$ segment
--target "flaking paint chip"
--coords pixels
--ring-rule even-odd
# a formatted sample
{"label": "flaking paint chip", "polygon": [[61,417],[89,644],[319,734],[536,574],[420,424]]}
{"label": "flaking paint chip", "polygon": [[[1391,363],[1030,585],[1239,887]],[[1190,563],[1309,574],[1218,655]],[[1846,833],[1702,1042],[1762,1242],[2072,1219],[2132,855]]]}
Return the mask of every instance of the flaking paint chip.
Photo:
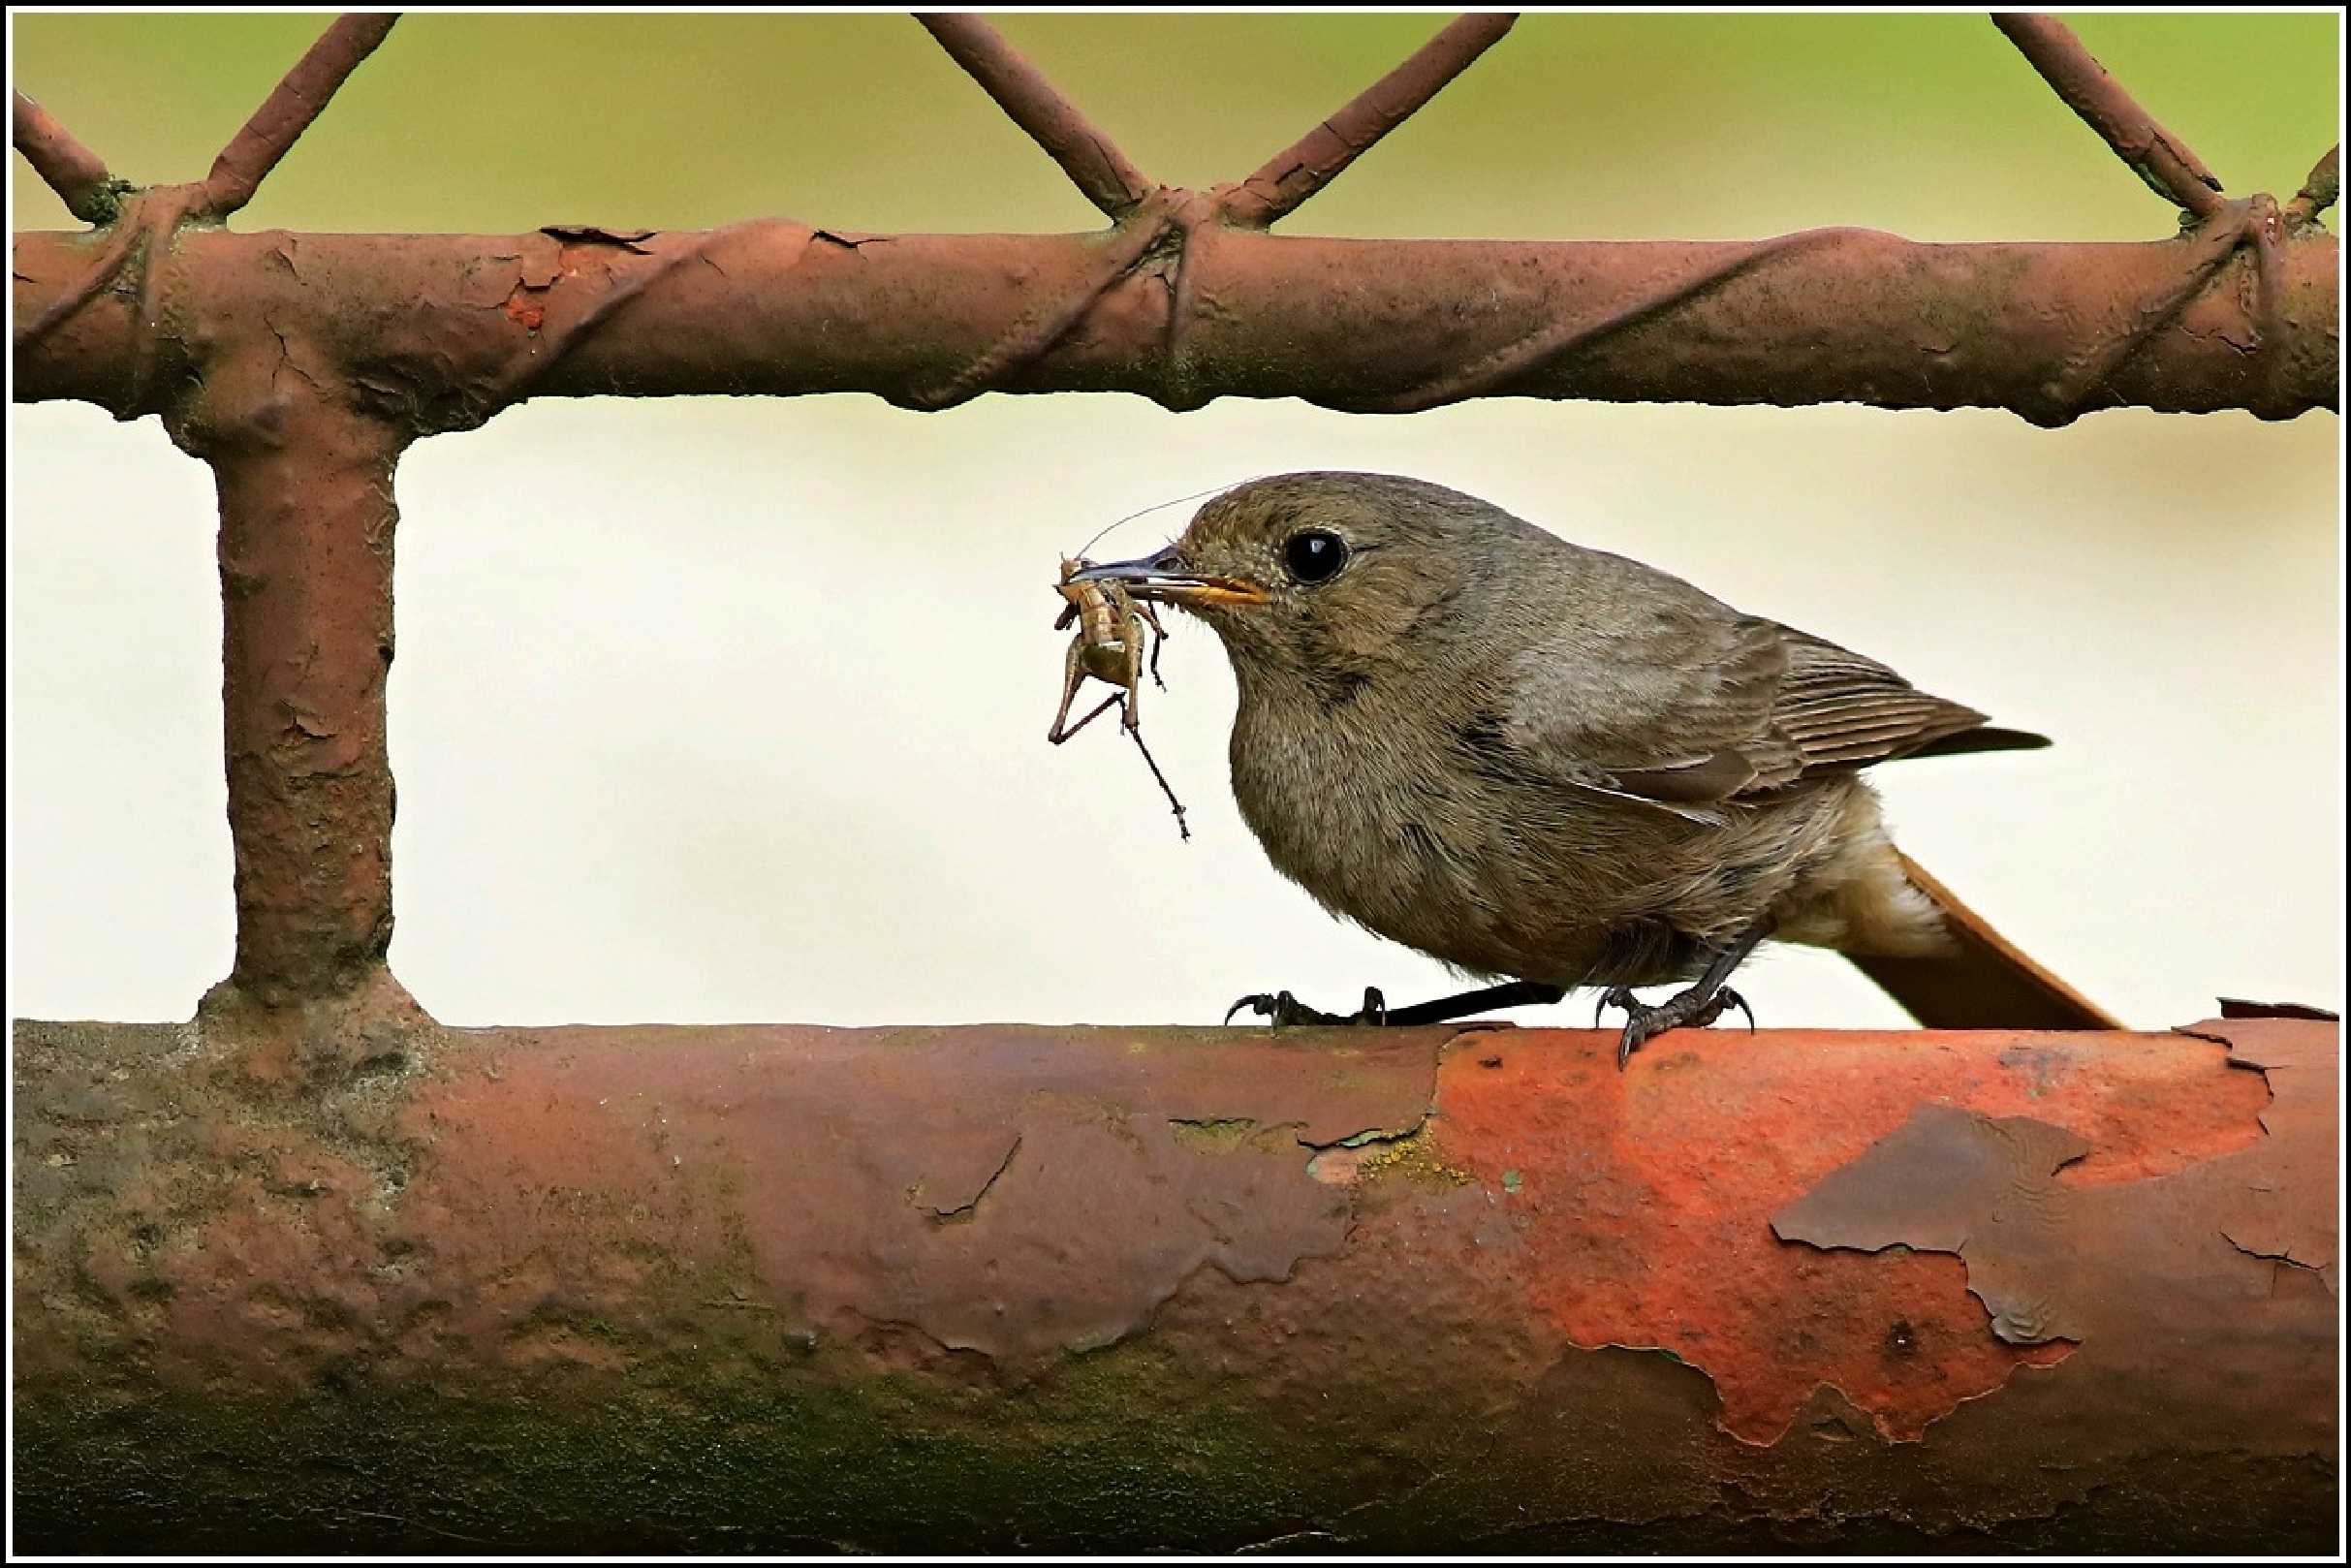
{"label": "flaking paint chip", "polygon": [[1918,1105],[1906,1122],[1771,1217],[1772,1230],[1782,1240],[1875,1253],[1896,1246],[1959,1254],[1968,1265],[1969,1290],[1984,1301],[1998,1338],[2017,1345],[2083,1337],[2067,1303],[2067,1195],[2053,1180],[2056,1171],[2092,1151],[2089,1143],[2064,1128],[2029,1117],[1991,1117],[1944,1104]]}

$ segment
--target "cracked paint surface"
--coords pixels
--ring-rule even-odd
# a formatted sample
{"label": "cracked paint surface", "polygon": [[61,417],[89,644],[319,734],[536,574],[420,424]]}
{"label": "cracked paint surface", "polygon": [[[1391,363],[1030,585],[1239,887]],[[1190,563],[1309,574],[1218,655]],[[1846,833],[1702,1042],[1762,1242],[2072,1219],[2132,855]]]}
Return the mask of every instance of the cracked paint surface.
{"label": "cracked paint surface", "polygon": [[1682,1031],[1656,1042],[1622,1075],[1592,1034],[1518,1031],[1448,1054],[1440,1073],[1434,1137],[1445,1155],[1504,1195],[1531,1265],[1530,1301],[1578,1345],[1665,1349],[1708,1375],[1720,1398],[1719,1427],[1746,1443],[1777,1443],[1822,1388],[1837,1390],[1885,1438],[1913,1442],[1964,1402],[1997,1391],[2022,1368],[2048,1366],[2069,1354],[2066,1343],[2008,1342],[1991,1333],[1959,1259],[1909,1249],[1867,1255],[1787,1245],[1771,1233],[1770,1217],[1903,1124],[1923,1099],[1986,1114],[2034,1117],[2086,1146],[2059,1179],[2083,1187],[2131,1183],[2249,1145],[2260,1138],[2261,1085],[2222,1069],[2220,1053],[2118,1052],[2093,1036]]}
{"label": "cracked paint surface", "polygon": [[2317,1274],[2331,1297],[2339,1298],[2339,1218],[2336,1207],[2296,1205],[2289,1195],[2306,1183],[2340,1181],[2335,1162],[2335,1115],[2340,1094],[2340,1054],[2328,1030],[2295,1026],[2296,1019],[2335,1023],[2334,1016],[2315,1009],[2286,1006],[2260,1010],[2240,1002],[2220,1019],[2183,1028],[2182,1033],[2222,1043],[2231,1050],[2230,1065],[2260,1073],[2273,1094],[2260,1118],[2270,1138],[2245,1160],[2221,1227],[2223,1235],[2242,1252]]}
{"label": "cracked paint surface", "polygon": [[2027,1345],[2081,1337],[2062,1281],[2071,1248],[2070,1198],[2053,1180],[2059,1169],[2089,1154],[2090,1144],[2060,1127],[2028,1116],[1993,1117],[1938,1104],[1924,1104],[1897,1129],[1772,1217],[1772,1229],[1784,1240],[1875,1253],[1896,1246],[1960,1255],[1967,1264],[1970,1291],[1984,1301],[1993,1334],[2008,1343]]}
{"label": "cracked paint surface", "polygon": [[[1317,1147],[1378,1140],[1418,1126],[1426,1112],[1442,1030],[1367,1035],[1332,1050],[1211,1034],[1136,1051],[1117,1030],[988,1029],[984,1050],[958,1030],[789,1030],[796,1071],[782,1076],[747,1064],[784,1030],[744,1031],[735,1051],[725,1030],[676,1030],[657,1090],[641,1070],[646,1029],[532,1030],[534,1050],[511,1060],[499,1084],[427,1102],[424,1114],[482,1135],[448,1141],[467,1191],[528,1194],[619,1181],[648,1196],[718,1179],[735,1213],[730,1234],[697,1237],[714,1266],[738,1270],[752,1298],[771,1303],[782,1330],[825,1340],[910,1333],[940,1351],[981,1355],[1005,1375],[1024,1377],[1058,1355],[1119,1342],[1204,1268],[1241,1282],[1286,1280],[1301,1260],[1334,1254],[1348,1237],[1350,1202],[1306,1170]],[[673,1228],[652,1208],[651,1232]]]}
{"label": "cracked paint surface", "polygon": [[[2071,1371],[2109,1387],[2194,1346],[2173,1374],[2179,1408],[2189,1414],[2251,1396],[2274,1431],[2332,1441],[2334,1382],[2323,1363],[2281,1376],[2272,1353],[2322,1332],[2313,1308],[2335,1296],[2335,1203],[2311,1196],[2340,1191],[2334,1118],[2339,1091],[2339,1044],[2335,1027],[2304,1013],[2207,1021],[2179,1031],[2228,1049],[2226,1081],[2265,1080],[2259,1135],[2125,1180],[2067,1182],[2078,1159],[2085,1171],[2103,1145],[2094,1106],[2002,1118],[1942,1105],[1920,1105],[1903,1125],[1827,1176],[1773,1219],[1779,1235],[1824,1249],[1928,1249],[1958,1253],[2000,1337],[2026,1342],[2061,1338],[2079,1347]],[[2144,1424],[2104,1441],[2159,1442],[2162,1433]],[[2324,1292],[2280,1286],[2296,1270],[2323,1283]]]}

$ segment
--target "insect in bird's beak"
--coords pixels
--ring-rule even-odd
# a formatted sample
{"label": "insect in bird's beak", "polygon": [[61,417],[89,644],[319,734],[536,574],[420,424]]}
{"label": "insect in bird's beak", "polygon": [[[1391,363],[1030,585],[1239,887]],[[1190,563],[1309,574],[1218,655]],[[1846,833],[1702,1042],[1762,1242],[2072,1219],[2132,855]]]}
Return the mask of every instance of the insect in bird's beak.
{"label": "insect in bird's beak", "polygon": [[1266,603],[1266,590],[1246,580],[1195,573],[1185,569],[1176,546],[1171,545],[1154,554],[1134,560],[1090,566],[1073,575],[1072,582],[1106,581],[1118,583],[1133,597],[1181,605],[1240,605]]}

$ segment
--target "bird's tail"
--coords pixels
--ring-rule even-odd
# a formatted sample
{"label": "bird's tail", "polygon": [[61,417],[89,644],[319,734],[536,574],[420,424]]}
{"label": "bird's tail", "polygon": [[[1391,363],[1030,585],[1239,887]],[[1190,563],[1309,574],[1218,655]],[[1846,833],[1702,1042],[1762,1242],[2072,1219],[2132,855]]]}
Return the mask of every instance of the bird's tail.
{"label": "bird's tail", "polygon": [[1932,1028],[2119,1029],[2125,1025],[2016,947],[1915,862],[1900,857],[1907,879],[1939,910],[1957,950],[1932,956],[1891,957],[1851,955],[1851,961],[1924,1025]]}

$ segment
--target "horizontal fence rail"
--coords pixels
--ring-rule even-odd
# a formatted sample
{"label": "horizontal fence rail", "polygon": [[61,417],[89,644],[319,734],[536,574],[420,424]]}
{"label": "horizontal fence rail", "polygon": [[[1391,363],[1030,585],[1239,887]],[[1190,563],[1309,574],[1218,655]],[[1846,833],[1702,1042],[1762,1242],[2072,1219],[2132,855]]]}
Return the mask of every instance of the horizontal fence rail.
{"label": "horizontal fence rail", "polygon": [[2216,1019],[2180,1033],[1674,1033],[1620,1075],[1602,1032],[940,1028],[654,1027],[383,1031],[367,1067],[329,1086],[258,1079],[159,1024],[18,1027],[17,1545],[39,1551],[1216,1550],[2327,1552],[2335,1527],[2336,1025],[2311,1018]]}

